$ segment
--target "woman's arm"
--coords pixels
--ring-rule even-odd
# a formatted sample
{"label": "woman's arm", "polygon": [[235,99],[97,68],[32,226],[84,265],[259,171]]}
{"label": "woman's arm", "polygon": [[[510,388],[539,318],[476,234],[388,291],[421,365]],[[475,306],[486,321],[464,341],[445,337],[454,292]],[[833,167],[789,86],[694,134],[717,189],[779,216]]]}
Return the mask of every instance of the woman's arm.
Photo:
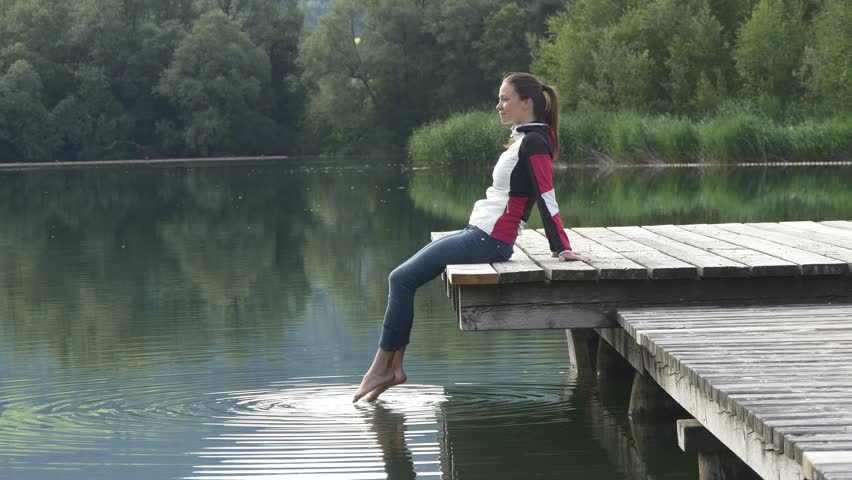
{"label": "woman's arm", "polygon": [[563,226],[553,184],[553,161],[550,147],[540,134],[526,134],[524,140],[522,156],[527,157],[531,175],[531,181],[536,197],[536,201],[542,220],[551,251],[554,257],[559,257],[560,261],[589,261],[588,257],[574,253],[569,240]]}

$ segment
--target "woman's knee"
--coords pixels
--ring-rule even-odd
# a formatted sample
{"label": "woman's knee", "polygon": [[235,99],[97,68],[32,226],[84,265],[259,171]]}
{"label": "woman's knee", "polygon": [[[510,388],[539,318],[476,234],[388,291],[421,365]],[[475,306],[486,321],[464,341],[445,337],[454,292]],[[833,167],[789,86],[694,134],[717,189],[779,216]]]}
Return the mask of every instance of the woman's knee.
{"label": "woman's knee", "polygon": [[391,287],[398,286],[402,286],[407,282],[408,276],[403,266],[399,266],[390,272],[388,278],[388,282]]}

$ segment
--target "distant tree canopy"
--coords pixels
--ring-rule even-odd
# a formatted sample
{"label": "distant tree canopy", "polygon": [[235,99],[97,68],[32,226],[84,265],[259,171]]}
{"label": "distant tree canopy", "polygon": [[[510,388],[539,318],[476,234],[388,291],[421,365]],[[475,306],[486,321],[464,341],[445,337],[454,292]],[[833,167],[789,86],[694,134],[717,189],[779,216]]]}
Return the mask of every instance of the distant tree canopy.
{"label": "distant tree canopy", "polygon": [[245,154],[277,153],[287,150],[294,141],[302,107],[296,59],[303,21],[297,0],[19,0],[7,0],[0,7],[0,161],[81,160],[176,155]]}
{"label": "distant tree canopy", "polygon": [[818,114],[831,114],[841,110],[849,111],[852,88],[852,56],[852,4],[844,0],[705,0],[685,2],[677,0],[574,0],[564,11],[548,20],[548,37],[534,53],[533,69],[558,86],[567,107],[701,115],[714,112],[727,99],[752,101],[761,107],[788,113],[791,109]]}
{"label": "distant tree canopy", "polygon": [[305,83],[312,86],[307,92],[306,128],[314,142],[313,149],[338,150],[386,149],[388,143],[399,145],[406,139],[414,127],[451,113],[484,105],[495,97],[501,75],[511,69],[528,69],[530,60],[528,38],[531,17],[541,30],[546,17],[565,2],[541,1],[508,2],[504,0],[333,0],[326,15],[319,18],[318,25],[305,36],[301,44],[299,57]]}
{"label": "distant tree canopy", "polygon": [[0,161],[81,160],[188,155],[238,155],[382,151],[402,146],[414,127],[458,112],[491,107],[503,72],[529,69],[560,89],[565,109],[584,108],[702,116],[716,111],[731,99],[781,111],[828,116],[852,105],[852,5],[846,0],[299,0],[6,0],[0,2]]}

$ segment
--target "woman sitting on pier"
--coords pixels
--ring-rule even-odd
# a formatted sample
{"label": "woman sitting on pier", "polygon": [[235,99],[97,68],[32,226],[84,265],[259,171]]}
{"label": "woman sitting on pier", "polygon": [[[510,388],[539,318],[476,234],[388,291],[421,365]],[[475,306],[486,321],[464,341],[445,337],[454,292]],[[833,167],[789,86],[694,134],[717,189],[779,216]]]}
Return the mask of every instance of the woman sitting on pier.
{"label": "woman sitting on pier", "polygon": [[475,202],[468,226],[464,230],[431,242],[392,272],[389,277],[389,298],[379,347],[371,367],[365,375],[353,399],[354,403],[363,397],[372,402],[387,389],[407,380],[402,367],[404,353],[412,326],[414,294],[417,288],[439,275],[449,264],[488,263],[506,261],[512,256],[515,240],[524,222],[528,220],[533,204],[538,205],[553,256],[562,261],[589,261],[586,257],[573,252],[561,221],[553,186],[553,161],[558,153],[558,99],[555,91],[528,73],[512,73],[503,78],[496,107],[503,124],[512,125],[511,137],[506,150],[499,158],[493,172],[493,184],[486,192],[486,198]]}

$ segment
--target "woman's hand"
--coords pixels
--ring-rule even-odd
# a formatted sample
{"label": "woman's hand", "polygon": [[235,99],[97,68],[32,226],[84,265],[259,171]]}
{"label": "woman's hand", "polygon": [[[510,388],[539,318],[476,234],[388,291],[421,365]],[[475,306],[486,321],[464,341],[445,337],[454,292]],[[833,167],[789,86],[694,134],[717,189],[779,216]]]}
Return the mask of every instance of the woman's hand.
{"label": "woman's hand", "polygon": [[590,258],[580,254],[570,251],[565,251],[558,254],[556,253],[553,254],[554,257],[558,256],[559,261],[580,261],[587,262],[591,260]]}

